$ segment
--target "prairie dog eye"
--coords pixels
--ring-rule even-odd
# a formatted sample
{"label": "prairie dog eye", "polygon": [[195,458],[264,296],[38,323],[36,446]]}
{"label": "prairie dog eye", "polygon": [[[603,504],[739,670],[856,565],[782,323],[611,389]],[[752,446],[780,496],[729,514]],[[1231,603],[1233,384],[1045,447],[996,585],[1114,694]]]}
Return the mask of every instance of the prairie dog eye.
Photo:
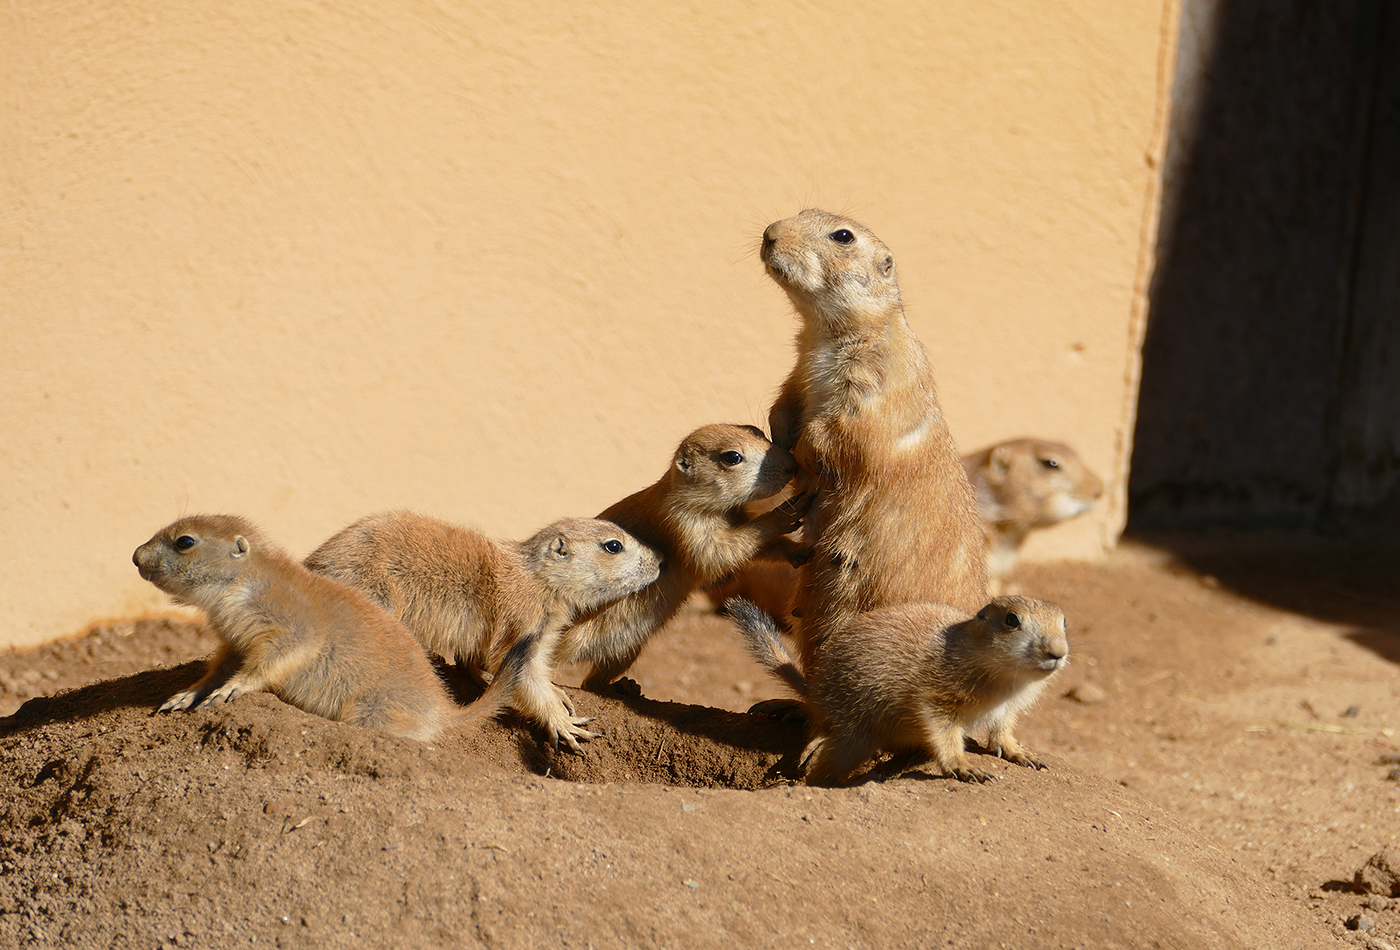
{"label": "prairie dog eye", "polygon": [[624,547],[622,543],[616,539],[610,539],[602,543],[601,547],[608,553],[616,555],[622,552]]}
{"label": "prairie dog eye", "polygon": [[1013,612],[1008,612],[1005,617],[1005,624],[1008,629],[1017,629],[1021,626],[1021,622],[1018,616]]}
{"label": "prairie dog eye", "polygon": [[720,454],[720,459],[722,463],[728,466],[735,466],[740,464],[744,461],[744,457],[737,451],[730,450]]}
{"label": "prairie dog eye", "polygon": [[1041,464],[1045,467],[1051,469],[1057,469],[1060,464],[1057,458],[1050,457],[1040,459]]}
{"label": "prairie dog eye", "polygon": [[193,547],[197,544],[197,539],[188,535],[181,535],[172,543],[176,550],[181,551],[186,551]]}
{"label": "prairie dog eye", "polygon": [[832,232],[829,236],[831,239],[840,244],[847,245],[852,244],[855,240],[855,235],[850,230],[842,228]]}

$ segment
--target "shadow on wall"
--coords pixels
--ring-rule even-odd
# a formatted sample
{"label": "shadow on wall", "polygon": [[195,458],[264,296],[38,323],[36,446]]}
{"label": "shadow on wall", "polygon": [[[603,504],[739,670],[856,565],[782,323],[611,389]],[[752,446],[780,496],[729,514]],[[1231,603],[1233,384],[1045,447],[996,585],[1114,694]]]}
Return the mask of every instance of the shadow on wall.
{"label": "shadow on wall", "polygon": [[1185,0],[1163,202],[1130,482],[1130,530],[1218,527],[1340,529],[1374,521],[1376,511],[1400,514],[1400,243],[1400,0],[1339,0],[1333,3],[1278,3],[1271,0]]}
{"label": "shadow on wall", "polygon": [[1129,531],[1248,597],[1352,628],[1351,638],[1394,663],[1400,659],[1400,362],[1400,0],[1340,0],[1330,3],[1278,3],[1271,0],[1185,0],[1161,216],[1129,489]]}

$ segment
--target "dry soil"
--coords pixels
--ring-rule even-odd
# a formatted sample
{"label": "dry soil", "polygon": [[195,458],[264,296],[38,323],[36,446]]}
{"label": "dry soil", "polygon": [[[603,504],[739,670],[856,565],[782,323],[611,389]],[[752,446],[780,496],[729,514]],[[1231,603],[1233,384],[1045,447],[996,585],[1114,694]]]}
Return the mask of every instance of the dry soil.
{"label": "dry soil", "polygon": [[[801,726],[744,715],[751,702],[783,694],[743,654],[726,621],[695,603],[648,650],[632,673],[642,696],[573,694],[605,734],[580,757],[551,751],[515,721],[423,746],[324,721],[261,693],[213,710],[159,715],[159,702],[196,679],[214,638],[197,623],[171,616],[100,623],[75,639],[0,658],[0,766],[8,791],[0,808],[0,946],[787,947],[1249,947],[1400,946],[1400,588],[1395,560],[1338,541],[1156,537],[1125,544],[1107,563],[1023,566],[1014,582],[1021,591],[1061,602],[1071,622],[1072,662],[1018,732],[1051,766],[1041,773],[976,755],[999,781],[972,786],[884,761],[852,789],[811,789],[794,781]],[[465,701],[471,688],[447,671]]]}

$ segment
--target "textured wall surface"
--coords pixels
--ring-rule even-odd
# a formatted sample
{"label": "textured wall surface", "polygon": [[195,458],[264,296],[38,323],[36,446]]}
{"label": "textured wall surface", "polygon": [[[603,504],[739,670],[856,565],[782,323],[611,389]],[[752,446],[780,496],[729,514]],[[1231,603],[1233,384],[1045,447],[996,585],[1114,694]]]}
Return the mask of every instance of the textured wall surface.
{"label": "textured wall surface", "polygon": [[1400,518],[1400,363],[1400,198],[1400,1],[1384,0],[1282,5],[1267,0],[1185,0],[1167,158],[1161,232],[1151,297],[1132,471],[1132,507],[1134,528],[1367,526]]}
{"label": "textured wall surface", "polygon": [[403,505],[518,537],[561,515],[591,514],[661,475],[679,438],[708,421],[764,422],[771,397],[790,364],[794,317],[756,260],[762,226],[810,205],[853,214],[895,250],[911,321],[931,352],[953,432],[965,450],[1023,433],[1068,441],[1111,483],[1110,504],[1038,541],[1037,556],[1095,556],[1119,532],[1136,385],[1137,336],[1156,211],[1156,176],[1175,23],[1171,2],[1033,4],[976,0],[879,8],[878,16],[833,3],[612,5],[320,2],[194,4],[70,2],[0,8],[1,325],[0,434],[3,642],[28,643],[75,631],[92,619],[163,604],[129,562],[133,547],[181,513],[228,511],[249,515],[297,555],[365,512]]}

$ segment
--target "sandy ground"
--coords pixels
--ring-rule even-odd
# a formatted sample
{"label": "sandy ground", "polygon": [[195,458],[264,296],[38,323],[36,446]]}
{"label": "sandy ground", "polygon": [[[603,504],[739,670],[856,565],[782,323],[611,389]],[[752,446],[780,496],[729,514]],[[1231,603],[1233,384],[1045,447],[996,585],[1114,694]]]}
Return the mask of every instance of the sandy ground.
{"label": "sandy ground", "polygon": [[161,700],[196,679],[212,635],[184,619],[153,618],[98,624],[80,638],[1,658],[0,749],[7,794],[0,811],[0,946],[933,947],[1400,947],[1400,561],[1336,541],[1159,537],[1126,544],[1107,563],[1024,566],[1015,579],[1020,591],[1060,602],[1071,620],[1072,663],[1017,731],[1051,766],[1041,773],[975,755],[1000,780],[981,787],[880,763],[873,778],[849,789],[812,789],[793,782],[801,728],[741,714],[753,701],[782,694],[744,655],[723,618],[689,607],[632,671],[644,697],[574,695],[605,733],[580,757],[544,750],[529,731],[513,721],[426,745],[379,736],[309,716],[263,693],[215,710],[155,715]]}

